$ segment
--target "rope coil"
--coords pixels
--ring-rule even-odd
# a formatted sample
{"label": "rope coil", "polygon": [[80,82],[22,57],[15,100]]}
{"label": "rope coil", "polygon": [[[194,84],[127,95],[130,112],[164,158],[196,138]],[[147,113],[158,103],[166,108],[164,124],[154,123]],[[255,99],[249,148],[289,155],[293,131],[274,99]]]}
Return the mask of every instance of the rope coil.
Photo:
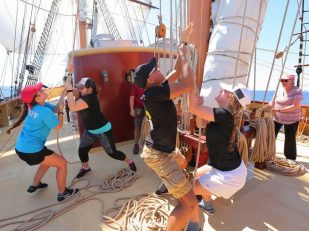
{"label": "rope coil", "polygon": [[[105,223],[116,224],[120,230],[124,231],[127,230],[134,231],[143,230],[148,231],[153,230],[162,231],[166,229],[167,222],[170,211],[170,206],[167,199],[148,194],[143,195],[139,195],[132,198],[120,199],[114,202],[115,207],[110,209],[103,215],[103,219]],[[118,220],[123,217],[124,219],[121,224]],[[129,200],[124,204],[122,202],[126,200]]]}
{"label": "rope coil", "polygon": [[283,158],[277,157],[275,159],[270,161],[266,161],[266,168],[270,171],[281,175],[288,176],[301,176],[308,172],[308,171],[303,165],[298,163],[295,161]]}

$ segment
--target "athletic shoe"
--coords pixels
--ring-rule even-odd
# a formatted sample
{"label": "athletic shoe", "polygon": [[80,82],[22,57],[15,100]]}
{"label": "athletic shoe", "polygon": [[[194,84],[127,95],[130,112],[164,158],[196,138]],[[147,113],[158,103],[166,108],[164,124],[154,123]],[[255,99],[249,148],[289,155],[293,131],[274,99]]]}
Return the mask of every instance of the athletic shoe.
{"label": "athletic shoe", "polygon": [[215,210],[214,209],[211,201],[208,201],[206,202],[202,200],[201,202],[198,202],[199,208],[200,208],[205,211],[208,215],[213,215],[215,214]]}
{"label": "athletic shoe", "polygon": [[62,193],[58,193],[57,197],[57,201],[59,202],[63,201],[69,197],[76,195],[79,191],[79,189],[74,189],[66,188],[64,192]]}
{"label": "athletic shoe", "polygon": [[91,171],[91,168],[86,169],[82,168],[79,170],[79,172],[76,176],[77,179],[83,177],[87,172]]}
{"label": "athletic shoe", "polygon": [[139,144],[134,144],[133,150],[133,154],[137,155],[139,152]]}
{"label": "athletic shoe", "polygon": [[35,186],[32,185],[28,187],[30,188],[27,189],[27,192],[32,193],[36,191],[37,190],[43,190],[47,188],[48,186],[48,184],[40,182],[39,185]]}
{"label": "athletic shoe", "polygon": [[196,198],[198,202],[201,202],[203,200],[201,195],[196,195]]}
{"label": "athletic shoe", "polygon": [[129,165],[129,167],[132,171],[136,172],[137,170],[136,166],[133,160]]}
{"label": "athletic shoe", "polygon": [[155,192],[155,194],[159,196],[164,194],[168,193],[168,191],[164,183],[161,183]]}

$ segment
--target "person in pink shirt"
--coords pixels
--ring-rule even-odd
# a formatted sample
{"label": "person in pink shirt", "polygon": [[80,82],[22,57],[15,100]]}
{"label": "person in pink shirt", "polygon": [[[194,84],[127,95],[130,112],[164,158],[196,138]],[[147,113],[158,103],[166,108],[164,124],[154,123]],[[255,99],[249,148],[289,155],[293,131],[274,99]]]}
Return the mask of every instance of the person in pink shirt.
{"label": "person in pink shirt", "polygon": [[297,156],[296,141],[296,134],[300,118],[301,118],[301,102],[303,98],[302,90],[295,86],[294,87],[295,79],[295,75],[283,75],[280,80],[283,88],[279,89],[276,96],[275,95],[270,103],[271,108],[272,106],[273,117],[275,124],[275,133],[277,138],[278,133],[282,126],[284,126],[285,139],[284,144],[284,154],[287,159],[295,160]]}
{"label": "person in pink shirt", "polygon": [[133,154],[138,154],[139,152],[139,139],[140,137],[142,124],[145,114],[144,106],[142,98],[144,94],[144,89],[143,89],[139,87],[134,83],[133,83],[131,88],[130,99],[130,115],[135,118],[134,119],[134,141]]}

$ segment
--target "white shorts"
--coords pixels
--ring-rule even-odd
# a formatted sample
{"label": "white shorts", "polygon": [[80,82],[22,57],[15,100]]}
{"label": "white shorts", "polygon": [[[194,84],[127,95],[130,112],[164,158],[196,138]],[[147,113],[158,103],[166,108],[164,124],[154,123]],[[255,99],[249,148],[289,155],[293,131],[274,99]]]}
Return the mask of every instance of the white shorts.
{"label": "white shorts", "polygon": [[214,168],[210,168],[212,169],[206,174],[198,178],[199,182],[202,186],[213,194],[228,199],[244,186],[246,181],[247,173],[247,169],[243,161],[242,161],[240,166],[237,168],[233,170],[229,171],[221,171]]}

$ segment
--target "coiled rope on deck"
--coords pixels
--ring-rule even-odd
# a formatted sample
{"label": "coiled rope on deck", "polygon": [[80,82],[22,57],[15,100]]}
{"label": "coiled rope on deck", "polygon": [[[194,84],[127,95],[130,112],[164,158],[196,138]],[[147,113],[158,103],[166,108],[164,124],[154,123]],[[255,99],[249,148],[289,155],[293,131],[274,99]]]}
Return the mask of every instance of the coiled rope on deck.
{"label": "coiled rope on deck", "polygon": [[[12,230],[18,231],[22,231],[35,230],[43,226],[61,215],[66,213],[78,206],[86,202],[93,200],[98,201],[101,205],[101,216],[103,213],[103,200],[99,198],[94,196],[104,193],[108,193],[121,191],[123,189],[128,187],[137,179],[134,171],[127,169],[120,169],[114,176],[110,176],[102,180],[101,185],[90,185],[90,181],[85,179],[81,179],[73,182],[72,186],[77,183],[81,181],[87,181],[86,186],[79,187],[84,193],[79,193],[71,199],[64,201],[66,203],[56,203],[37,209],[15,216],[7,218],[0,219],[0,229],[6,227],[16,224],[19,225]],[[32,214],[36,214],[33,217],[27,218],[22,219],[22,217],[28,216]],[[65,206],[57,209],[51,207],[61,206],[65,204]],[[92,191],[88,189],[96,187],[97,191]]]}
{"label": "coiled rope on deck", "polygon": [[[103,219],[106,223],[110,223],[111,226],[117,225],[118,230],[124,231],[128,230],[133,231],[141,231],[139,230],[148,231],[155,230],[160,231],[164,231],[166,228],[168,217],[171,209],[167,199],[148,194],[139,195],[132,198],[120,199],[114,202],[115,207],[110,209],[103,215]],[[119,219],[123,218],[123,220],[120,224]],[[124,204],[122,202],[126,200],[129,200]]]}
{"label": "coiled rope on deck", "polygon": [[270,161],[266,161],[266,168],[270,171],[281,175],[290,176],[299,176],[303,175],[309,171],[303,166],[304,165],[298,163],[295,161],[283,158],[277,157],[275,159]]}

